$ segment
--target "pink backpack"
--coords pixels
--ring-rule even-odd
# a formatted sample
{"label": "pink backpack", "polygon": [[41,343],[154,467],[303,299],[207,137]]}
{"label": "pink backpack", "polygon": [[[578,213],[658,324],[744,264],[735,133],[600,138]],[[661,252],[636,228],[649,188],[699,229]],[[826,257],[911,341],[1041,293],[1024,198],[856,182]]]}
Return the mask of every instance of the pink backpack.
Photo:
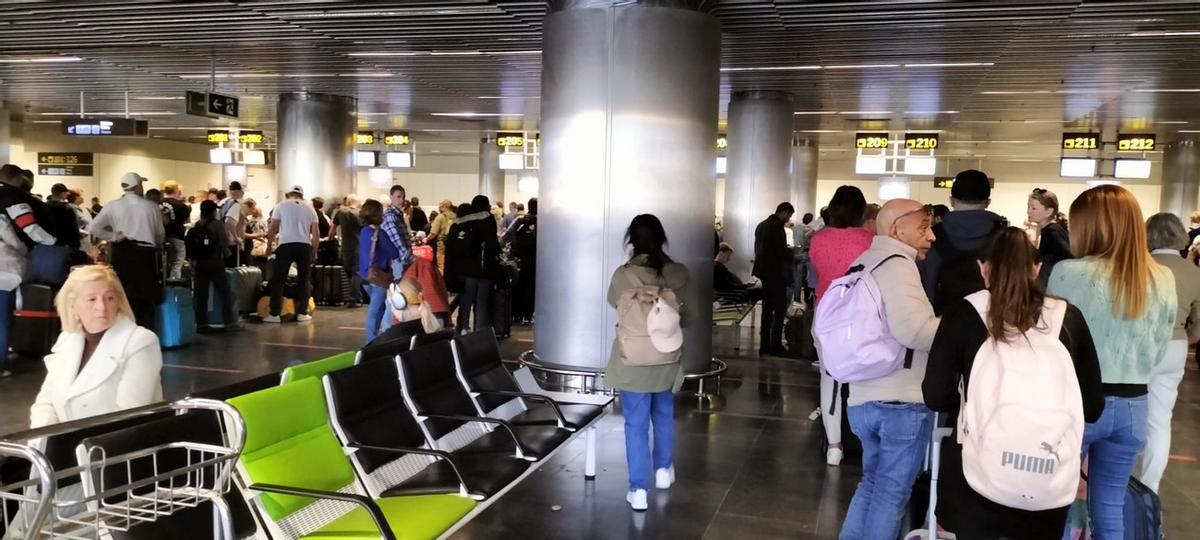
{"label": "pink backpack", "polygon": [[888,375],[903,364],[905,347],[894,339],[890,333],[883,310],[881,293],[871,272],[887,261],[903,255],[892,255],[866,270],[862,265],[852,267],[846,275],[833,281],[817,306],[813,326],[813,333],[823,368],[837,381],[847,383],[874,379]]}

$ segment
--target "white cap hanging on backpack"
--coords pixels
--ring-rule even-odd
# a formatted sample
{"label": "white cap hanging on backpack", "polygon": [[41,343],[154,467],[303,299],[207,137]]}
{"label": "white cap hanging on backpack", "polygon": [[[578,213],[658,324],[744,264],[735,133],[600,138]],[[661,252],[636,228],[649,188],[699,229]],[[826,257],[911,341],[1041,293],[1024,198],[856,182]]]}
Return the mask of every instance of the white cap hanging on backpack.
{"label": "white cap hanging on backpack", "polygon": [[678,350],[682,347],[683,339],[680,321],[680,313],[669,305],[660,297],[647,317],[647,328],[651,342],[658,351],[666,353]]}

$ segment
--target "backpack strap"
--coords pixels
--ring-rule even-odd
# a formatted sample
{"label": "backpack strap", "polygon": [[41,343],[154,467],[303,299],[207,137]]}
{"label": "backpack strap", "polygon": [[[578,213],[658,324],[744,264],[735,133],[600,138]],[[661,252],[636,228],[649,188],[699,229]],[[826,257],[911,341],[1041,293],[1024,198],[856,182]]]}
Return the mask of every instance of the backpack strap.
{"label": "backpack strap", "polygon": [[628,277],[634,286],[640,288],[645,286],[643,282],[636,276],[636,272],[631,268],[625,264],[627,277]]}
{"label": "backpack strap", "polygon": [[1041,314],[1041,318],[1048,326],[1050,336],[1057,339],[1061,333],[1065,320],[1065,316],[1067,309],[1067,302],[1060,299],[1047,297],[1044,302]]}

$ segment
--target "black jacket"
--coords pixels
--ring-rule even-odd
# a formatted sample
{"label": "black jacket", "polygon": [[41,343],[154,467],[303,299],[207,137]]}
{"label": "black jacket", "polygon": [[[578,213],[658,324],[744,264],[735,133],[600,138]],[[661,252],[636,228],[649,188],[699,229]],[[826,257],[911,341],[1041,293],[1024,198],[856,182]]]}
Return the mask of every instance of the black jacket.
{"label": "black jacket", "polygon": [[427,215],[424,210],[418,207],[413,207],[410,219],[410,227],[413,232],[423,231],[428,232],[429,221]]}
{"label": "black jacket", "polygon": [[725,265],[719,262],[714,262],[714,270],[713,289],[717,292],[737,292],[746,290],[748,286],[742,282],[739,278],[726,268]]}
{"label": "black jacket", "polygon": [[1042,266],[1039,272],[1039,280],[1044,287],[1048,283],[1048,279],[1054,266],[1060,261],[1073,258],[1070,247],[1069,234],[1065,225],[1054,222],[1042,229],[1038,252]]}
{"label": "black jacket", "polygon": [[20,188],[0,183],[0,211],[13,225],[17,235],[27,248],[31,249],[36,244],[55,245],[57,241],[51,231],[51,220],[45,204]]}
{"label": "black jacket", "polygon": [[453,271],[455,279],[466,278],[495,279],[500,272],[499,259],[500,252],[496,222],[489,212],[477,212],[458,218],[447,237],[446,255],[447,277]]}
{"label": "black jacket", "polygon": [[172,220],[165,224],[164,228],[166,237],[178,239],[183,239],[185,232],[185,225],[189,220],[191,211],[191,207],[185,202],[175,198],[168,197],[164,199],[164,203],[170,206],[172,213]]}
{"label": "black jacket", "polygon": [[792,251],[787,246],[785,227],[785,223],[773,213],[759,224],[755,231],[754,261],[752,274],[765,282],[779,281],[786,282],[789,277],[793,259]]}
{"label": "black jacket", "polygon": [[[990,501],[970,488],[965,479],[962,467],[962,446],[956,442],[957,434],[951,434],[942,445],[937,515],[940,523],[961,538],[997,537],[1058,539],[1062,537],[1068,507],[1036,512],[1013,509]],[[964,299],[950,305],[942,318],[930,351],[922,388],[926,405],[932,410],[950,414],[950,425],[955,425],[960,405],[959,383],[961,379],[964,393],[969,388],[971,371],[976,353],[987,340],[987,329],[973,306]],[[1059,339],[1071,354],[1080,386],[1085,420],[1092,423],[1099,419],[1104,407],[1104,398],[1097,355],[1090,331],[1082,314],[1075,306],[1068,306]]]}

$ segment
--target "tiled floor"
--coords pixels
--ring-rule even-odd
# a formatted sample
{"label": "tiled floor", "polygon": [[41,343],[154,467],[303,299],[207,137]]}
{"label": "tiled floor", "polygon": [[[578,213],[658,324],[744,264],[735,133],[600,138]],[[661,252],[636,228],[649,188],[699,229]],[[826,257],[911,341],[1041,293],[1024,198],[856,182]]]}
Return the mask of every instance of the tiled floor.
{"label": "tiled floor", "polygon": [[[685,389],[676,401],[676,484],[670,491],[651,491],[649,512],[633,513],[623,501],[627,486],[621,417],[611,414],[599,426],[597,480],[583,480],[583,439],[573,443],[457,533],[455,539],[491,539],[511,535],[534,539],[620,539],[624,538],[719,539],[835,538],[860,470],[849,461],[839,468],[825,467],[820,450],[819,423],[807,420],[817,404],[817,375],[807,362],[777,358],[757,359],[748,329],[741,332],[742,351],[733,350],[736,332],[725,328],[717,333],[715,356],[729,361],[730,369],[717,394],[698,399]],[[362,310],[325,309],[315,314],[315,324],[249,325],[243,332],[202,336],[199,344],[165,354],[164,389],[167,398],[283,369],[289,363],[324,357],[362,344]],[[1200,466],[1195,459],[1200,450],[1200,374],[1190,365],[1175,409],[1173,459],[1161,487],[1168,538],[1190,538],[1200,525]],[[29,408],[44,374],[39,364],[26,361],[13,364],[14,377],[0,381],[0,433],[26,428]],[[506,358],[513,359],[532,343],[529,328],[516,327],[516,335],[502,344]]]}

